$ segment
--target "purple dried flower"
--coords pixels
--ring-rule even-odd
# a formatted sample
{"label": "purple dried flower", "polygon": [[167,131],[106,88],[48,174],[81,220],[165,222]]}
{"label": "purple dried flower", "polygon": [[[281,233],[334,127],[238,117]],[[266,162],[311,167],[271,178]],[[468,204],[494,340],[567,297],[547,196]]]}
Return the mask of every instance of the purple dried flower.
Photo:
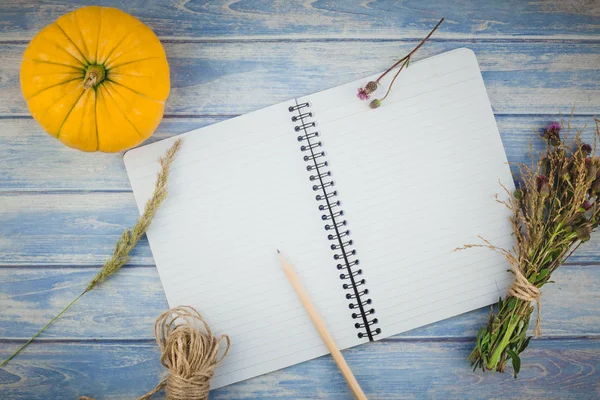
{"label": "purple dried flower", "polygon": [[549,123],[546,129],[547,133],[548,132],[559,134],[561,129],[561,125],[557,122],[551,122],[553,123]]}
{"label": "purple dried flower", "polygon": [[560,124],[556,122],[549,123],[545,130],[543,135],[548,141],[551,145],[555,146],[559,146],[561,142],[560,141],[560,132],[561,128]]}
{"label": "purple dried flower", "polygon": [[591,202],[590,202],[586,200],[586,202],[585,200],[582,206],[584,209],[584,210],[588,211],[591,207],[592,206]]}
{"label": "purple dried flower", "polygon": [[358,90],[357,97],[361,100],[368,100],[369,98],[370,97],[368,92],[363,88],[359,88]]}

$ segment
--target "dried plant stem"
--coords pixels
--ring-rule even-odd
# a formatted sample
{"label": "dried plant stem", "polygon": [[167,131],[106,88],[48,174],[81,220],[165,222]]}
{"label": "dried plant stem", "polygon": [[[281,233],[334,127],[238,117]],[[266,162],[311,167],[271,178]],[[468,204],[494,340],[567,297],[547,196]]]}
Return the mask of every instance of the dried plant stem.
{"label": "dried plant stem", "polygon": [[167,197],[167,182],[169,174],[169,169],[174,158],[181,145],[182,139],[177,139],[165,155],[159,159],[161,169],[158,174],[153,194],[146,204],[143,212],[132,229],[126,229],[117,242],[112,256],[103,266],[101,270],[89,283],[85,290],[74,299],[67,306],[10,356],[1,363],[0,367],[5,365],[22,351],[70,308],[75,303],[84,295],[117,271],[129,261],[129,254],[147,230],[155,214],[162,202]]}
{"label": "dried plant stem", "polygon": [[379,83],[380,80],[392,70],[402,63],[404,61],[408,59],[422,47],[425,43],[433,34],[438,28],[444,20],[442,17],[436,25],[422,41],[407,55],[398,61],[389,68],[383,73],[379,76],[375,82]]}
{"label": "dried plant stem", "polygon": [[406,60],[404,62],[400,67],[394,76],[389,86],[387,91],[383,97],[379,100],[381,101],[385,100],[391,91],[391,89],[396,79],[404,68],[407,67],[410,62],[410,56],[407,56]]}
{"label": "dried plant stem", "polygon": [[73,300],[58,314],[51,320],[33,336],[26,342],[17,350],[10,356],[1,363],[0,366],[1,367],[7,364],[11,360],[15,357],[33,341],[51,325],[60,317],[76,302],[88,291],[85,290]]}
{"label": "dried plant stem", "polygon": [[369,104],[369,108],[374,109],[380,107],[389,94],[398,76],[403,69],[407,68],[410,62],[412,55],[416,53],[435,32],[444,20],[442,17],[440,20],[424,39],[411,51],[405,56],[399,60],[384,72],[374,81],[368,82],[365,86],[358,89],[357,97],[361,100],[365,100],[369,99],[371,94],[375,92],[380,84],[380,80],[395,68],[399,66],[400,67],[389,84],[385,95],[380,99],[373,99]]}

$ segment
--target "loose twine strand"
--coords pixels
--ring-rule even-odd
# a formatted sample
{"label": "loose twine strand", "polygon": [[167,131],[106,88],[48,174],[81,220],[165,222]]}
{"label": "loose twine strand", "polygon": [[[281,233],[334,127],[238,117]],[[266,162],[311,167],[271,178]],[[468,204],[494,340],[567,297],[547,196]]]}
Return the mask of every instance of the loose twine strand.
{"label": "loose twine strand", "polygon": [[541,290],[530,282],[528,280],[523,274],[520,268],[514,264],[510,263],[515,276],[515,281],[509,289],[508,294],[522,300],[531,302],[535,300],[537,308],[537,314],[536,325],[534,331],[534,336],[537,337],[541,336],[541,301],[540,303]]}

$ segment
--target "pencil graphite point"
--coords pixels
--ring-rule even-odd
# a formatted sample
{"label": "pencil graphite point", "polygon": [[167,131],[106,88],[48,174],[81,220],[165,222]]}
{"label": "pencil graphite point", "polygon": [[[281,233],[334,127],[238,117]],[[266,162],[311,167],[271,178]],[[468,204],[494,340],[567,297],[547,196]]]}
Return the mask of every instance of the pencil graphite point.
{"label": "pencil graphite point", "polygon": [[278,254],[280,254],[280,251],[277,249],[276,249]]}

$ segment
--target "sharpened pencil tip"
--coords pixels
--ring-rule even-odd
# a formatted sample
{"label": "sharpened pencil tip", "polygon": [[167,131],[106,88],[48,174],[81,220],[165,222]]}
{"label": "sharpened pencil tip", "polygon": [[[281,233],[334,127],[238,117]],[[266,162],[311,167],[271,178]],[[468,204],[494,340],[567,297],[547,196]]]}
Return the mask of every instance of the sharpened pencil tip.
{"label": "sharpened pencil tip", "polygon": [[279,249],[276,249],[278,254],[279,253],[280,253]]}

